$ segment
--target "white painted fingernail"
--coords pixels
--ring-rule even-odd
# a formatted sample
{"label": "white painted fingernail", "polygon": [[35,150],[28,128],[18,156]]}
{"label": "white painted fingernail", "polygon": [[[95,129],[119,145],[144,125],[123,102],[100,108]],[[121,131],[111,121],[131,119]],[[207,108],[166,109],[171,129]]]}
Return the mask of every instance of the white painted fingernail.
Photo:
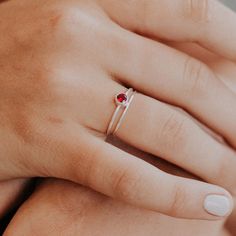
{"label": "white painted fingernail", "polygon": [[205,200],[204,205],[205,210],[210,214],[220,217],[223,217],[229,214],[232,210],[232,205],[230,200],[228,197],[221,195],[208,195]]}

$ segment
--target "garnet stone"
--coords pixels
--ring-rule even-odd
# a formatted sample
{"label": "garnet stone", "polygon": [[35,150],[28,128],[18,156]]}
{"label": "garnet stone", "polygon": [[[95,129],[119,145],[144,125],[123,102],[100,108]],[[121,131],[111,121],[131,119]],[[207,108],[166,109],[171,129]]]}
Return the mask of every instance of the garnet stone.
{"label": "garnet stone", "polygon": [[128,99],[126,94],[122,93],[121,93],[117,95],[116,100],[118,104],[125,104],[126,103]]}

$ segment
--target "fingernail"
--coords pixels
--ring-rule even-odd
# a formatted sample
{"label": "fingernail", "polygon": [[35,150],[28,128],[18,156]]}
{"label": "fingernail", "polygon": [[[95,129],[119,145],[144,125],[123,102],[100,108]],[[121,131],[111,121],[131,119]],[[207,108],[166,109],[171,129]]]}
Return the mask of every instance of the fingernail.
{"label": "fingernail", "polygon": [[229,214],[232,210],[232,206],[231,201],[228,197],[221,195],[208,195],[205,200],[204,205],[205,210],[210,214],[220,217],[223,217]]}

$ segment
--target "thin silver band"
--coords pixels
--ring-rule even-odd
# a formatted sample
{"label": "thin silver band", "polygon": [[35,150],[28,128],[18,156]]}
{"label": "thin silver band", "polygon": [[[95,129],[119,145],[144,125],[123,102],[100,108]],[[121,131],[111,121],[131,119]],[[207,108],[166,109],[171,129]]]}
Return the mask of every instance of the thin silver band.
{"label": "thin silver band", "polygon": [[[121,103],[120,105],[117,105],[116,109],[112,117],[108,126],[107,133],[106,131],[107,136],[111,135],[113,133],[114,127],[113,127],[115,123],[122,107],[123,109],[124,107]],[[126,109],[126,107],[127,106],[129,106],[130,94],[131,94],[135,91],[131,88],[129,89],[124,93],[126,94],[128,99],[127,104],[126,106],[125,105],[125,109],[124,112]],[[117,124],[119,123],[120,119],[122,119],[120,118]],[[124,115],[120,116],[122,117]],[[117,129],[117,127],[114,128]]]}

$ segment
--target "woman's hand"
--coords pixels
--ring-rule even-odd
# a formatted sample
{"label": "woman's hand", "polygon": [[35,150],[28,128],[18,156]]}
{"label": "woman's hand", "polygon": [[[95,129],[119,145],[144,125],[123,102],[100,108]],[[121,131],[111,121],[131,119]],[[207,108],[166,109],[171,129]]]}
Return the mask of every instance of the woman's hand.
{"label": "woman's hand", "polygon": [[184,109],[225,138],[232,146],[236,147],[235,127],[236,109],[236,96],[215,74],[208,66],[196,59],[161,43],[147,38],[149,36],[163,39],[195,41],[217,53],[232,59],[236,58],[235,31],[236,15],[215,1],[174,1],[134,1],[82,1],[74,0],[66,1],[46,0],[32,1],[28,0],[16,1],[12,0],[1,5],[0,10],[1,21],[0,56],[0,122],[1,154],[0,179],[5,180],[15,178],[36,176],[64,178],[90,187],[104,194],[141,207],[173,216],[200,219],[218,219],[229,214],[233,205],[230,195],[223,189],[214,185],[169,175],[161,171],[132,155],[104,142],[107,127],[115,108],[113,101],[114,95],[125,90],[125,85],[133,87],[140,92],[136,96],[122,125],[116,134],[120,139],[137,148],[163,158],[182,167],[210,183],[220,185],[234,194],[236,189],[235,173],[236,155],[232,149],[216,140],[201,128],[190,118],[168,104],[172,104]]}
{"label": "woman's hand", "polygon": [[[37,233],[41,235],[59,235],[62,231],[65,236],[70,232],[71,235],[94,235],[95,232],[99,232],[102,236],[106,235],[121,236],[129,235],[130,236],[156,235],[157,233],[161,235],[186,235],[203,236],[201,235],[218,236],[235,235],[235,220],[236,208],[231,216],[227,219],[228,223],[226,226],[223,221],[204,221],[176,219],[142,209],[138,209],[108,198],[82,187],[67,182],[56,180],[47,180],[43,184],[25,204],[19,210],[6,231],[5,236],[10,235],[17,231],[19,235],[31,235]],[[236,93],[236,65],[205,50],[196,45],[190,44],[172,44],[172,46],[204,62],[216,72],[218,76],[230,89]],[[154,158],[131,148],[121,143],[117,143],[117,140],[112,140],[116,146],[144,159],[146,161],[166,172],[188,178],[195,178],[184,171],[166,163],[158,158]],[[30,222],[23,220],[30,217]],[[47,212],[51,212],[50,216]],[[38,221],[39,217],[42,220]],[[96,223],[93,219],[96,218]],[[54,226],[52,230],[51,225]]]}
{"label": "woman's hand", "polygon": [[20,209],[15,216],[3,236],[11,236],[17,234],[17,236],[29,236],[33,235],[46,236],[68,235],[72,236],[81,235],[88,236],[92,235],[101,236],[154,236],[158,235],[169,236],[167,235],[176,236],[201,236],[205,235],[210,236],[229,236],[224,229],[222,221],[210,221],[178,219],[166,216],[155,212],[133,207],[127,204],[117,201],[78,185],[66,181],[58,180],[46,180]]}

